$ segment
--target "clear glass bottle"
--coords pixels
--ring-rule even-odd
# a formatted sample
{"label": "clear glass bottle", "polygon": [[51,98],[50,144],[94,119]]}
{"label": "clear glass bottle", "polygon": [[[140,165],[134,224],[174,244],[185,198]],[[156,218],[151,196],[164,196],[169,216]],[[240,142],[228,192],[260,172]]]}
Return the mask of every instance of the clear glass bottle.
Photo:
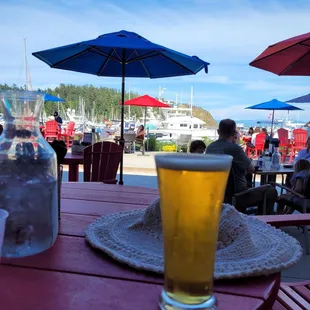
{"label": "clear glass bottle", "polygon": [[35,92],[21,91],[2,91],[0,95],[0,100],[5,120],[3,133],[0,137],[0,208],[7,210],[10,214],[7,220],[2,253],[2,257],[21,257],[36,254],[44,251],[53,245],[56,240],[58,232],[57,162],[55,152],[41,134],[39,128],[39,116],[44,103],[44,95]]}
{"label": "clear glass bottle", "polygon": [[279,152],[279,148],[275,146],[274,149],[274,151],[272,155],[272,167],[278,170],[280,169],[281,163],[281,156]]}

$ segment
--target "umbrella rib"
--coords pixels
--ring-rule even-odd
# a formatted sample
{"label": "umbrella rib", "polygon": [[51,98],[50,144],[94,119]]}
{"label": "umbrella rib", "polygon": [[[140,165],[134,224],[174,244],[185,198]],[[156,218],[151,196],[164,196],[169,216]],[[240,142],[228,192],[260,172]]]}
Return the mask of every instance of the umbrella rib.
{"label": "umbrella rib", "polygon": [[[138,60],[141,64],[146,74],[150,79],[151,77],[151,76],[147,68],[142,59],[141,59],[139,60]],[[137,50],[134,51],[135,53],[138,57],[136,59],[140,58],[139,57],[139,55],[137,51]]]}
{"label": "umbrella rib", "polygon": [[[131,64],[130,63],[142,60],[149,58],[151,58],[159,55],[161,54],[157,51],[152,51],[142,56],[139,56],[135,58],[128,61],[127,60],[127,64]],[[137,54],[137,52],[135,49],[135,53]]]}
{"label": "umbrella rib", "polygon": [[308,39],[310,38],[306,39],[302,41],[289,46],[285,48],[270,54],[266,56],[256,60],[252,60],[254,61],[250,62],[250,65],[268,58],[269,57],[270,57],[278,53],[282,52],[295,46],[300,44],[301,46],[302,44],[302,43],[308,40],[310,40]]}
{"label": "umbrella rib", "polygon": [[281,71],[279,75],[282,75],[287,71],[293,66],[303,59],[305,57],[309,55],[310,53],[310,51],[307,52],[296,60],[283,70]]}
{"label": "umbrella rib", "polygon": [[193,74],[194,74],[196,73],[185,66],[176,61],[169,57],[161,53],[160,54],[160,55],[169,60],[175,64],[179,66]]}
{"label": "umbrella rib", "polygon": [[[100,68],[97,74],[99,77],[101,73],[104,69],[108,63],[110,59],[111,58],[107,57],[106,58],[104,62]],[[114,48],[110,54],[111,57],[112,55],[116,49]]]}
{"label": "umbrella rib", "polygon": [[53,68],[65,62],[81,55],[82,55],[88,51],[88,49],[86,49],[76,54],[72,55],[53,64],[50,66]]}
{"label": "umbrella rib", "polygon": [[106,53],[94,46],[91,46],[91,49],[93,49],[101,55],[109,58],[114,61],[121,63],[122,62],[120,58],[118,59],[109,54]]}
{"label": "umbrella rib", "polygon": [[132,52],[128,57],[126,61],[127,64],[130,58],[131,58],[133,54],[137,53],[137,50],[136,49],[132,51]]}

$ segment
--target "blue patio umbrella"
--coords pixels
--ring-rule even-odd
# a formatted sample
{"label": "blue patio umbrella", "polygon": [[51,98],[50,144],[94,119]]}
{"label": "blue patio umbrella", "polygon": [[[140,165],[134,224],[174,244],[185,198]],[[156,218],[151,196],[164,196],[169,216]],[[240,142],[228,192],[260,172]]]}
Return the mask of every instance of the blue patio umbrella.
{"label": "blue patio umbrella", "polygon": [[[135,33],[122,30],[122,31],[102,35],[95,39],[41,51],[33,53],[34,56],[48,64],[50,67],[108,77],[122,77],[121,132],[120,144],[124,147],[124,108],[125,86],[125,77],[144,78],[161,78],[188,75],[194,75],[204,68],[207,73],[209,63],[202,60],[195,56],[189,56],[154,43]],[[123,158],[120,164],[120,177],[119,184],[123,184]]]}
{"label": "blue patio umbrella", "polygon": [[44,101],[59,102],[65,102],[65,100],[61,98],[51,95],[46,93],[44,96]]}
{"label": "blue patio umbrella", "polygon": [[286,102],[295,103],[310,103],[310,94],[306,95],[292,99]]}
{"label": "blue patio umbrella", "polygon": [[280,101],[276,99],[272,99],[271,101],[265,102],[248,107],[245,109],[249,109],[268,110],[273,110],[272,114],[271,133],[272,133],[273,126],[274,120],[274,114],[275,110],[285,110],[289,111],[296,110],[304,110],[289,104],[285,102]]}

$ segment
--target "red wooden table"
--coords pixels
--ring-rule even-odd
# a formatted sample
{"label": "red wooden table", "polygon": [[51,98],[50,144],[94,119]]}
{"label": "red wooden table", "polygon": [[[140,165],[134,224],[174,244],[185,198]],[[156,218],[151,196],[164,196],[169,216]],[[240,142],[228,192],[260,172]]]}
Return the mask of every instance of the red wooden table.
{"label": "red wooden table", "polygon": [[69,182],[77,182],[79,178],[79,165],[83,165],[83,154],[79,155],[74,155],[71,153],[67,153],[62,163],[62,165],[67,165],[69,166],[68,179]]}
{"label": "red wooden table", "polygon": [[[163,281],[162,276],[136,270],[119,263],[89,246],[83,237],[86,226],[99,216],[115,212],[145,207],[158,196],[157,190],[134,187],[114,185],[105,185],[101,183],[64,183],[62,193],[62,216],[59,236],[55,246],[43,253],[30,257],[18,259],[2,259],[0,286],[0,299],[1,309],[20,310],[81,310],[88,309],[97,310],[108,309],[129,310],[133,309],[156,310]],[[262,309],[271,309],[279,288],[280,274],[275,275],[229,281],[215,282],[215,290],[218,301],[218,310],[233,309],[243,310]]]}

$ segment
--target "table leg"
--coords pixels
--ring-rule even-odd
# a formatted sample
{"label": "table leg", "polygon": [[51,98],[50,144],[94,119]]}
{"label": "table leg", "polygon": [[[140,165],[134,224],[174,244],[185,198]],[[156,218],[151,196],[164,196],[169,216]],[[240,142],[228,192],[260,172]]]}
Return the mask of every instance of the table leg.
{"label": "table leg", "polygon": [[68,181],[71,182],[78,182],[79,178],[79,165],[77,164],[70,164],[69,166]]}

